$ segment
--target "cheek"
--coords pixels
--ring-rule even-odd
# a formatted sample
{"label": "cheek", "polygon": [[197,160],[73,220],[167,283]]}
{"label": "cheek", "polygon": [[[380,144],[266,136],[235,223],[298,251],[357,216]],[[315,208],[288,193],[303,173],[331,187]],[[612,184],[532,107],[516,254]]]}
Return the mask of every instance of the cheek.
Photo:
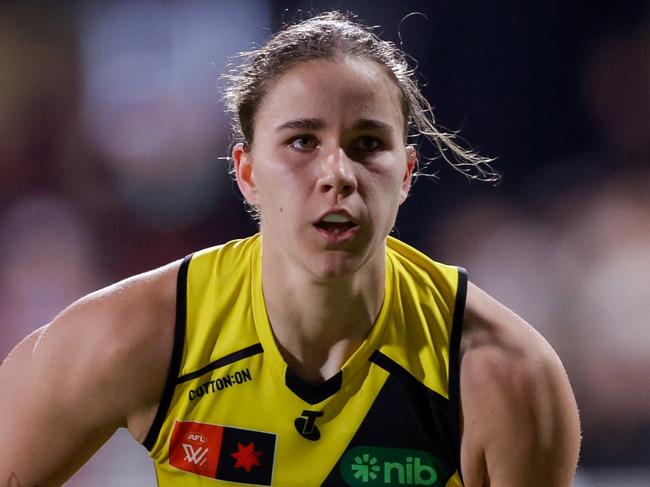
{"label": "cheek", "polygon": [[287,167],[287,165],[270,163],[264,169],[259,171],[258,183],[259,193],[259,205],[263,212],[272,213],[279,213],[285,215],[300,208],[305,196],[309,191],[309,175],[306,168]]}
{"label": "cheek", "polygon": [[398,205],[401,194],[403,174],[395,169],[394,163],[373,171],[368,171],[367,177],[368,183],[365,191],[374,198],[379,200],[383,206],[390,207]]}
{"label": "cheek", "polygon": [[383,175],[367,180],[367,184],[359,188],[359,194],[364,201],[368,211],[368,216],[370,217],[374,227],[380,232],[389,232],[393,226],[399,202],[394,186],[394,182],[392,178]]}

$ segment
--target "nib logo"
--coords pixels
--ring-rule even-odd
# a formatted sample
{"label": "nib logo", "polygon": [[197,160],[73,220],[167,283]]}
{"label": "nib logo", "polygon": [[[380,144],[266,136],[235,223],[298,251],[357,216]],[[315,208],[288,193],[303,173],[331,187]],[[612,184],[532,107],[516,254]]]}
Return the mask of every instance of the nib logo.
{"label": "nib logo", "polygon": [[361,456],[355,457],[354,462],[351,466],[354,478],[359,479],[363,482],[368,482],[377,479],[378,475],[382,468],[377,464],[378,462],[377,458],[373,457],[366,453]]}
{"label": "nib logo", "polygon": [[445,471],[440,461],[427,451],[364,446],[358,446],[347,451],[340,462],[340,474],[347,485],[353,487],[378,486],[426,486],[443,487],[445,479]]}

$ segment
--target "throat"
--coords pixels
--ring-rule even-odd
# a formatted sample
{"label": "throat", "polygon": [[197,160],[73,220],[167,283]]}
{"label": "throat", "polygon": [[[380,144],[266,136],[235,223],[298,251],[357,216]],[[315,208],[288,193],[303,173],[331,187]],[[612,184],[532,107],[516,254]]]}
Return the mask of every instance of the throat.
{"label": "throat", "polygon": [[[313,382],[321,382],[335,375],[362,344],[370,332],[379,314],[384,297],[385,283],[385,258],[383,253],[376,258],[371,259],[353,273],[338,277],[325,279],[305,271],[305,266],[292,265],[280,257],[284,254],[273,255],[263,252],[262,285],[266,310],[276,344],[285,361],[296,374],[305,380]],[[340,222],[328,222],[333,228],[341,226]],[[344,221],[343,226],[350,225]]]}
{"label": "throat", "polygon": [[347,339],[330,346],[323,346],[324,342],[310,346],[303,345],[278,343],[279,350],[293,375],[308,383],[319,384],[330,380],[341,372],[342,367],[347,361],[363,344],[364,339],[354,340]]}

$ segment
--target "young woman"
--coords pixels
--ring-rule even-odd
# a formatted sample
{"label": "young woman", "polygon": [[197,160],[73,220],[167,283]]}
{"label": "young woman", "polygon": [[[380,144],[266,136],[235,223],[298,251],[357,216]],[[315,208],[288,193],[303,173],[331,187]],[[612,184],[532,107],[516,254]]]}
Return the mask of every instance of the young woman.
{"label": "young woman", "polygon": [[0,480],[24,486],[61,485],[118,427],[125,427],[151,452],[160,485],[302,485],[570,486],[577,462],[580,432],[576,405],[562,365],[546,341],[522,320],[467,281],[463,270],[437,263],[389,235],[418,165],[417,154],[406,138],[411,131],[429,137],[460,170],[474,176],[485,175],[486,161],[462,150],[437,129],[401,52],[341,13],[321,14],[278,33],[263,48],[248,54],[240,69],[230,75],[226,95],[240,141],[232,149],[233,171],[242,194],[259,219],[260,234],[196,253],[179,262],[125,281],[80,300],[19,345],[0,368],[0,434],[4,452],[0,457]]}

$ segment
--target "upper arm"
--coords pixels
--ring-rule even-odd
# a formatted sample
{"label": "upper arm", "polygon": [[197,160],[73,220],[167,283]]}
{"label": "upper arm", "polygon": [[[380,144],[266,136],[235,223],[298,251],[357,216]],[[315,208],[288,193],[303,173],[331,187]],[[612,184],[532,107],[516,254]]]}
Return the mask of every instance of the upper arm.
{"label": "upper arm", "polygon": [[469,330],[463,341],[461,380],[461,397],[463,424],[462,453],[463,471],[467,486],[493,485],[498,486],[570,486],[577,464],[580,440],[580,430],[577,407],[567,376],[558,357],[547,342],[529,325],[474,286],[470,286],[466,319]]}
{"label": "upper arm", "polygon": [[[87,336],[77,334],[63,319],[35,332],[18,345],[0,368],[0,435],[4,452],[0,460],[0,482],[15,474],[23,485],[59,485],[83,463],[121,424],[120,413],[112,410],[112,400],[101,392],[102,384],[93,384],[93,377],[106,381],[97,372],[103,367],[97,362],[89,363],[84,352],[80,352],[88,343]],[[98,361],[106,360],[106,354],[100,353],[97,357]]]}
{"label": "upper arm", "polygon": [[[22,485],[60,485],[73,473],[120,427],[129,425],[133,418],[144,417],[155,408],[161,392],[171,348],[172,326],[156,319],[152,309],[169,309],[166,288],[174,270],[170,269],[153,280],[139,279],[117,285],[83,299],[68,308],[51,323],[30,335],[12,351],[0,368],[0,435],[3,453],[0,457],[0,485],[14,474]],[[151,336],[152,329],[160,332]],[[170,319],[173,324],[173,311]]]}

